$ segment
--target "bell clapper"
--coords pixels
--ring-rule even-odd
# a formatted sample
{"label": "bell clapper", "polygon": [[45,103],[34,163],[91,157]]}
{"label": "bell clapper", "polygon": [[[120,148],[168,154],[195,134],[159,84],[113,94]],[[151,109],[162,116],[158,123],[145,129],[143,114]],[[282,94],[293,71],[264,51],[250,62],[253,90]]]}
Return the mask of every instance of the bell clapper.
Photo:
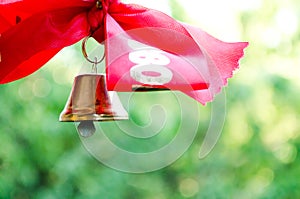
{"label": "bell clapper", "polygon": [[88,120],[84,121],[81,121],[77,128],[79,133],[81,136],[86,138],[91,136],[95,133],[96,129],[92,120]]}

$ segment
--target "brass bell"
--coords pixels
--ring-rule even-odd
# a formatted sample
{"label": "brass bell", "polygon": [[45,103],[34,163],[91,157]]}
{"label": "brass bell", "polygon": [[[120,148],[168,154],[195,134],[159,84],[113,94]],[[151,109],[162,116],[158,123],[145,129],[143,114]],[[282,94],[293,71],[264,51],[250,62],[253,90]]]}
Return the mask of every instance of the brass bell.
{"label": "brass bell", "polygon": [[105,81],[106,79],[104,74],[83,74],[75,77],[74,83],[68,100],[64,109],[60,115],[59,120],[62,122],[82,122],[82,126],[84,121],[101,121],[124,120],[128,120],[128,114],[122,105],[115,91],[107,91],[106,85]]}

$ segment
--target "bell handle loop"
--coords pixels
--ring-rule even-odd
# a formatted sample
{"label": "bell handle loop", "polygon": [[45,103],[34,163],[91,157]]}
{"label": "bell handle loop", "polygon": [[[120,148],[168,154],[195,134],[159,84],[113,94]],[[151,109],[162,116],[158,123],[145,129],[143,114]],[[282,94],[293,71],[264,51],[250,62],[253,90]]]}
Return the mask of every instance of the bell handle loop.
{"label": "bell handle loop", "polygon": [[102,58],[97,61],[97,58],[95,58],[95,61],[91,60],[88,55],[86,51],[86,44],[88,40],[91,36],[88,36],[84,38],[82,42],[82,53],[85,59],[89,62],[94,64],[98,64],[102,62],[103,61],[105,57],[105,53],[104,52]]}

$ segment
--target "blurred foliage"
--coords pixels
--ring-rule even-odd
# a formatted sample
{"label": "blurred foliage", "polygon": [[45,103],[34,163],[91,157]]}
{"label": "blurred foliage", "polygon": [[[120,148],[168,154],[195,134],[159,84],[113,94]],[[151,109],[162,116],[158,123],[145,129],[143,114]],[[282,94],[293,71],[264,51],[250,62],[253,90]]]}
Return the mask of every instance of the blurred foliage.
{"label": "blurred foliage", "polygon": [[[300,11],[300,0],[258,0],[259,5],[250,9],[242,9],[238,10],[243,40],[250,42],[238,73],[229,82],[227,89],[227,115],[221,138],[212,152],[205,159],[198,159],[198,153],[210,116],[204,116],[193,144],[183,156],[173,164],[161,170],[144,174],[127,174],[105,167],[91,156],[83,147],[72,123],[58,123],[58,116],[64,106],[70,90],[72,79],[79,69],[74,67],[79,60],[79,46],[75,45],[72,52],[67,55],[63,53],[33,75],[12,83],[0,86],[0,141],[0,198],[36,198],[40,199],[79,198],[139,199],[224,198],[248,199],[252,198],[271,199],[289,199],[300,198],[300,122],[300,81],[299,77],[300,31],[299,27]],[[179,10],[179,2],[170,0],[174,16],[182,20],[186,19]],[[209,113],[210,105],[200,108],[204,114]],[[148,97],[142,97],[143,103],[149,103]]]}

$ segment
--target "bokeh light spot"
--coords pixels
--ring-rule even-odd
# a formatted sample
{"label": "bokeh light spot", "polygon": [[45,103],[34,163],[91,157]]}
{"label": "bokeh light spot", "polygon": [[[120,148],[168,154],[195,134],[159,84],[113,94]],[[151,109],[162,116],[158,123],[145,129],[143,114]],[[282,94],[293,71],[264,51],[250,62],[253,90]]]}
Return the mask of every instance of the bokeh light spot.
{"label": "bokeh light spot", "polygon": [[197,181],[191,178],[185,178],[187,179],[183,179],[180,183],[179,188],[181,194],[185,197],[192,197],[196,195],[198,193],[199,189],[199,185]]}
{"label": "bokeh light spot", "polygon": [[39,97],[45,97],[50,93],[52,85],[51,87],[51,85],[48,81],[48,80],[41,78],[39,78],[35,80],[32,87],[33,92],[34,96]]}

